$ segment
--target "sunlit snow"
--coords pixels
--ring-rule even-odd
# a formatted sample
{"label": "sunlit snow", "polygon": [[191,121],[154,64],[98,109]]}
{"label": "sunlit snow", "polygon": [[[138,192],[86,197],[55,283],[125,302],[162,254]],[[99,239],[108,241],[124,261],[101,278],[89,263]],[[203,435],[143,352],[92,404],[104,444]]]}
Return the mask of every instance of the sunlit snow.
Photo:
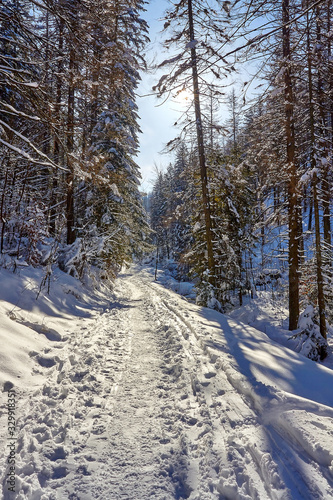
{"label": "sunlit snow", "polygon": [[[0,269],[1,359],[0,383],[2,387],[0,444],[2,451],[0,463],[2,495],[4,499],[124,499],[133,500],[156,499],[228,499],[232,500],[267,499],[333,499],[332,355],[323,363],[316,363],[288,348],[285,331],[254,301],[226,316],[192,303],[192,285],[178,283],[159,274],[155,283],[153,268],[133,267],[118,278],[113,292],[106,288],[97,292],[59,271],[52,278],[49,296],[44,289],[36,300],[43,276],[40,270],[20,267],[15,274]],[[16,404],[15,495],[8,491],[6,480],[8,468],[6,446],[7,436],[7,389],[15,390]]]}

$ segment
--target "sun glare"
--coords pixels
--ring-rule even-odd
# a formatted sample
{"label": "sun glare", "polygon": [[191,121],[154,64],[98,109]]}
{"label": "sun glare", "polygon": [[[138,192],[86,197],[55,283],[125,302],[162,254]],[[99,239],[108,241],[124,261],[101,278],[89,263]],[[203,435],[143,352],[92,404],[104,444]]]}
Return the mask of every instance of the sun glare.
{"label": "sun glare", "polygon": [[175,102],[183,105],[190,104],[193,95],[191,92],[186,89],[180,89],[182,90],[177,91],[175,95],[174,94],[173,99]]}

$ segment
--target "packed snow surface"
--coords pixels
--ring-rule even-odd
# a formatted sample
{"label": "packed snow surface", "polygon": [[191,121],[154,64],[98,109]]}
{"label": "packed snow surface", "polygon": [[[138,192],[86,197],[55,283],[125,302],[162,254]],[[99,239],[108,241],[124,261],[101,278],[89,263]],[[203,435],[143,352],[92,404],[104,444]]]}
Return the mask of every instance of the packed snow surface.
{"label": "packed snow surface", "polygon": [[[333,499],[333,372],[329,367],[314,362],[271,340],[266,334],[238,320],[195,305],[157,283],[148,269],[134,267],[119,277],[113,291],[89,292],[71,278],[59,272],[52,278],[49,296],[44,291],[36,298],[42,276],[38,270],[24,269],[17,275],[1,269],[0,312],[1,368],[0,445],[2,450],[0,461],[2,499],[138,500],[151,499],[231,500],[270,499],[282,500]],[[8,441],[15,439],[15,494],[8,490]],[[8,395],[15,393],[16,436],[8,436]]]}

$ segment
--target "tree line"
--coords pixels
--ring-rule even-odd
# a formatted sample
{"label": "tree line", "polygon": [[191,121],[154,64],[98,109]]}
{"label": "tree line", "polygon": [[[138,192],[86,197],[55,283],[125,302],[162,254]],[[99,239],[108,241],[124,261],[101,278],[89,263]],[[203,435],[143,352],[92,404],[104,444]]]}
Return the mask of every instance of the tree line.
{"label": "tree line", "polygon": [[[175,151],[175,159],[166,172],[158,174],[151,198],[151,218],[158,246],[177,260],[180,277],[185,269],[196,281],[199,302],[224,310],[237,299],[241,304],[243,294],[270,281],[277,285],[285,275],[288,285],[289,309],[289,330],[297,329],[300,314],[311,303],[317,315],[315,333],[310,334],[315,340],[317,356],[323,359],[327,352],[326,338],[332,300],[331,205],[332,165],[332,6],[330,0],[302,1],[297,0],[234,2],[183,0],[173,5],[166,13],[164,26],[169,35],[164,46],[174,50],[173,56],[161,63],[159,68],[167,70],[155,87],[160,97],[175,96],[185,88],[192,88],[193,104],[184,113],[179,136],[167,146]],[[239,79],[237,75],[250,60],[254,77],[237,88],[239,97],[228,89],[228,82]],[[216,112],[221,102],[226,102],[226,94],[229,102],[230,115],[228,120],[217,119]],[[258,88],[248,104],[246,92],[255,82]],[[241,107],[240,96],[245,101]]]}
{"label": "tree line", "polygon": [[122,264],[136,254],[140,255],[148,245],[149,230],[139,191],[140,177],[139,168],[135,161],[138,144],[139,127],[135,91],[145,66],[143,51],[148,39],[148,25],[141,17],[145,4],[140,0],[44,0],[40,1],[2,0],[0,7],[0,189],[1,193],[0,210],[1,227],[0,242],[2,263],[24,260],[33,265],[58,263],[62,269],[81,278],[91,265],[99,269],[102,277],[115,276]]}
{"label": "tree line", "polygon": [[[175,152],[175,159],[165,174],[159,173],[152,195],[151,224],[154,231],[153,240],[139,192],[140,173],[135,158],[139,144],[138,113],[135,90],[146,65],[144,55],[149,27],[143,19],[145,0],[2,0],[0,6],[0,249],[2,265],[17,265],[23,260],[33,265],[45,265],[49,273],[53,263],[81,279],[90,267],[99,269],[102,277],[114,277],[124,263],[150,249],[152,240],[163,253],[177,259],[180,277],[190,274],[195,279],[200,303],[224,310],[237,299],[241,304],[245,291],[256,293],[254,289],[287,276],[289,304],[289,329],[296,330],[301,311],[310,303],[318,313],[318,355],[323,358],[326,353],[327,320],[332,300],[331,250],[332,102],[332,9],[331,0],[256,0],[246,1],[186,0],[170,3],[164,17],[166,59],[158,65],[163,74],[153,90],[162,98],[179,95],[188,88],[194,96],[179,122],[181,134],[167,146]],[[257,72],[233,92],[228,88],[250,62]],[[227,120],[218,118],[219,105],[228,98],[230,114]]]}

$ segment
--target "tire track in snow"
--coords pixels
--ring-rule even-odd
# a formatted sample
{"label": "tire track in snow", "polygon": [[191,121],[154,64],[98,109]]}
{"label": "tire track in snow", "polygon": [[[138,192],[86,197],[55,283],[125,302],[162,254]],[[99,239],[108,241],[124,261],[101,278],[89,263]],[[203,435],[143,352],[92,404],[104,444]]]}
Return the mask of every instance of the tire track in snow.
{"label": "tire track in snow", "polygon": [[[229,364],[229,354],[207,346],[205,328],[202,322],[180,303],[181,299],[145,278],[144,272],[118,280],[116,287],[118,299],[113,308],[80,323],[81,328],[65,343],[54,343],[54,347],[35,357],[37,369],[46,374],[46,382],[42,389],[18,398],[24,411],[19,418],[20,432],[17,453],[17,484],[20,500],[92,499],[165,500],[188,498],[192,500],[248,500],[325,498],[325,494],[318,489],[313,478],[323,473],[320,466],[312,462],[288,436],[285,427],[288,422],[274,421],[271,415],[275,410],[272,404],[258,408],[253,403],[247,381]],[[288,467],[291,471],[288,485],[279,476],[286,480]],[[292,496],[287,489],[294,485]]]}
{"label": "tire track in snow", "polygon": [[131,286],[127,283],[122,286],[126,295],[135,306],[127,311],[126,318],[130,330],[134,328],[132,339],[132,350],[118,390],[108,436],[109,446],[104,452],[103,459],[107,464],[109,479],[102,498],[115,499],[147,498],[166,499],[186,497],[186,486],[183,481],[186,465],[184,458],[182,437],[178,432],[177,423],[170,419],[169,411],[173,407],[168,394],[172,376],[163,369],[163,362],[157,343],[156,322],[150,315],[150,303],[144,296],[140,287]]}
{"label": "tire track in snow", "polygon": [[[230,354],[212,348],[213,342],[207,342],[211,336],[198,318],[191,318],[187,308],[181,306],[182,299],[159,285],[151,282],[149,275],[148,280],[144,278],[145,284],[156,293],[167,310],[171,312],[179,323],[185,343],[191,342],[190,350],[192,357],[195,351],[202,360],[202,370],[205,371],[207,364],[204,360],[203,353],[207,354],[211,363],[215,363],[216,375],[208,386],[202,384],[208,407],[217,407],[221,417],[220,423],[214,419],[214,412],[209,413],[215,428],[214,445],[219,442],[221,422],[225,431],[222,435],[227,437],[217,455],[220,455],[220,481],[215,485],[223,499],[253,498],[284,499],[300,500],[318,498],[326,499],[333,494],[331,478],[327,470],[313,460],[286,432],[286,424],[273,417],[267,418],[267,414],[275,414],[277,407],[280,414],[293,407],[292,397],[288,396],[289,403],[283,404],[285,396],[273,391],[267,401],[264,395],[255,394],[256,390],[242,374],[236,371],[229,362]],[[314,414],[321,414],[321,410],[314,404]],[[327,476],[327,484],[323,483],[322,478]],[[145,276],[145,271],[141,275]],[[227,452],[227,462],[225,458]]]}
{"label": "tire track in snow", "polygon": [[[192,463],[197,464],[197,483],[198,499],[205,498],[235,499],[240,498],[257,498],[266,499],[271,498],[265,487],[265,482],[247,450],[237,436],[243,426],[248,426],[252,429],[260,425],[254,412],[244,401],[231,385],[223,372],[214,366],[216,359],[212,359],[203,351],[190,318],[184,317],[184,312],[180,313],[170,302],[170,297],[160,287],[145,283],[156,295],[154,306],[164,321],[174,325],[178,337],[178,341],[185,353],[185,358],[184,362],[193,392],[190,406],[196,415],[196,428],[199,432],[187,431],[190,444],[189,448],[193,448],[191,456]],[[275,479],[275,485],[285,490]]]}

